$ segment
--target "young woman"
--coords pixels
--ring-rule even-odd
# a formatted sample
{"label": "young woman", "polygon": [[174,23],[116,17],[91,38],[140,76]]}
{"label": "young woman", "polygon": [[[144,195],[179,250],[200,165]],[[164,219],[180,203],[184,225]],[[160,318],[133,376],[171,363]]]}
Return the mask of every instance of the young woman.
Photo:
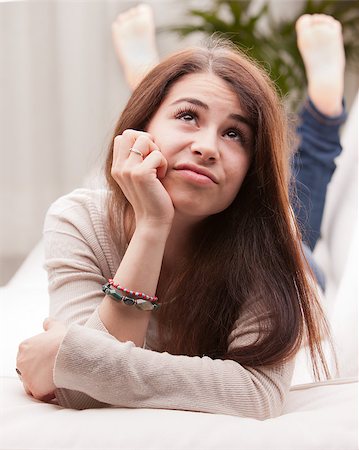
{"label": "young woman", "polygon": [[285,114],[268,76],[238,51],[217,42],[208,48],[195,48],[178,52],[155,67],[136,88],[117,124],[106,164],[107,190],[77,190],[55,202],[48,213],[45,225],[46,262],[51,300],[51,315],[60,322],[46,319],[44,326],[46,332],[20,343],[17,365],[27,392],[40,399],[49,400],[55,395],[59,405],[78,409],[105,406],[166,408],[212,412],[264,419],[280,414],[290,383],[295,354],[305,338],[309,346],[315,375],[328,374],[320,340],[328,331],[310,275],[302,254],[300,238],[289,202],[289,155]]}
{"label": "young woman", "polygon": [[[332,17],[321,14],[305,15],[300,17],[296,23],[298,49],[305,65],[308,84],[308,97],[299,114],[300,123],[296,131],[300,141],[298,150],[294,152],[292,165],[294,174],[294,193],[292,206],[302,234],[304,253],[320,287],[325,290],[325,277],[312,256],[312,252],[319,238],[327,188],[336,167],[334,161],[341,151],[339,128],[347,120],[343,102],[345,57],[341,24]],[[119,14],[112,26],[113,45],[129,88],[133,90],[149,70],[159,63],[159,57],[156,42],[154,16],[151,7],[146,4],[141,4]]]}

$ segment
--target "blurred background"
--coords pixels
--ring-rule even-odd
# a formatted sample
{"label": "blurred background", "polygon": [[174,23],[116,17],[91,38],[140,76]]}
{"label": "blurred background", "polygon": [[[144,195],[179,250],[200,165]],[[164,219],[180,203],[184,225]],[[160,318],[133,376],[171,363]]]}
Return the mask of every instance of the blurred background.
{"label": "blurred background", "polygon": [[[7,282],[33,247],[41,238],[44,216],[52,201],[100,175],[114,125],[130,94],[112,46],[111,35],[111,24],[118,14],[138,4],[134,1],[89,0],[85,1],[0,1],[0,282],[0,286]],[[210,0],[148,0],[154,11],[159,52],[162,57],[177,49],[200,41],[203,37],[216,31],[224,33],[264,65],[276,81],[290,111],[295,111],[305,94],[305,79],[302,65],[296,49],[294,24],[297,17],[304,12],[326,12],[338,18],[343,23],[348,64],[346,78],[345,96],[349,108],[358,88],[359,1],[272,0],[232,1]]]}

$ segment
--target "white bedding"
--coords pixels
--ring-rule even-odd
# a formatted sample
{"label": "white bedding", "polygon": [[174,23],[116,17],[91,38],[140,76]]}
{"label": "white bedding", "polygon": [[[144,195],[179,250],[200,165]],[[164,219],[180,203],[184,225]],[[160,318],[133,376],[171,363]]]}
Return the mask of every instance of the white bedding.
{"label": "white bedding", "polygon": [[358,448],[357,428],[357,322],[358,274],[357,197],[357,151],[358,102],[357,98],[343,140],[345,149],[329,191],[323,227],[323,240],[316,253],[328,277],[328,288],[326,299],[338,355],[340,373],[335,380],[325,383],[313,383],[306,364],[306,356],[304,350],[298,357],[291,390],[283,415],[277,418],[264,421],[222,415],[166,410],[132,409],[113,408],[78,411],[66,409],[34,400],[25,394],[15,372],[17,347],[20,341],[42,331],[42,320],[48,313],[47,282],[45,273],[42,269],[42,246],[41,241],[6,287],[0,288],[0,345],[1,365],[0,369],[1,397],[0,448],[5,449],[133,449],[153,450],[168,449],[194,450],[198,449],[277,450],[354,450]]}
{"label": "white bedding", "polygon": [[275,419],[260,421],[229,416],[169,410],[129,409],[107,408],[108,409],[75,411],[48,404],[44,404],[25,395],[15,378],[2,378],[4,392],[3,403],[6,413],[2,420],[0,436],[1,448],[12,449],[24,448],[33,449],[136,449],[167,450],[172,449],[187,450],[205,449],[228,450],[232,449],[255,450],[353,450],[357,448],[355,399],[357,394],[356,383],[343,381],[339,384],[309,386],[291,391],[284,415]]}

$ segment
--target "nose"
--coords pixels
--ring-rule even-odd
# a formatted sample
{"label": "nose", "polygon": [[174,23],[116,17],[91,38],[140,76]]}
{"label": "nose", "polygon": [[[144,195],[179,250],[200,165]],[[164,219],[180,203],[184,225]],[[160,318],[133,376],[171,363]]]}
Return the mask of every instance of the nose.
{"label": "nose", "polygon": [[202,159],[206,161],[213,161],[217,160],[219,156],[219,152],[217,139],[215,133],[211,133],[207,131],[208,132],[202,133],[198,133],[193,141],[191,145],[191,151]]}

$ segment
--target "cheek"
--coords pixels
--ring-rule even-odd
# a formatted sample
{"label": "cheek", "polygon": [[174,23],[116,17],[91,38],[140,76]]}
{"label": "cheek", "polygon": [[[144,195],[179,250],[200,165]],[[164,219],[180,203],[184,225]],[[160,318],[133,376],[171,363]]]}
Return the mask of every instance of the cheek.
{"label": "cheek", "polygon": [[248,155],[242,155],[242,157],[237,159],[236,161],[232,161],[232,165],[229,166],[228,172],[228,179],[231,180],[230,184],[233,191],[237,193],[242,185],[246,175],[249,169],[251,161]]}
{"label": "cheek", "polygon": [[155,139],[155,142],[161,152],[170,165],[171,164],[171,160],[175,157],[178,151],[178,140],[172,135],[162,134],[161,136]]}
{"label": "cheek", "polygon": [[175,155],[178,151],[184,148],[188,143],[188,138],[187,134],[180,130],[177,122],[169,120],[156,120],[148,126],[147,131],[152,136],[154,141],[164,155],[166,159],[171,157]]}
{"label": "cheek", "polygon": [[153,140],[160,150],[164,155],[165,157],[167,152],[170,147],[171,140],[170,136],[168,132],[165,132],[157,127],[149,127],[147,131],[150,133],[153,138]]}

